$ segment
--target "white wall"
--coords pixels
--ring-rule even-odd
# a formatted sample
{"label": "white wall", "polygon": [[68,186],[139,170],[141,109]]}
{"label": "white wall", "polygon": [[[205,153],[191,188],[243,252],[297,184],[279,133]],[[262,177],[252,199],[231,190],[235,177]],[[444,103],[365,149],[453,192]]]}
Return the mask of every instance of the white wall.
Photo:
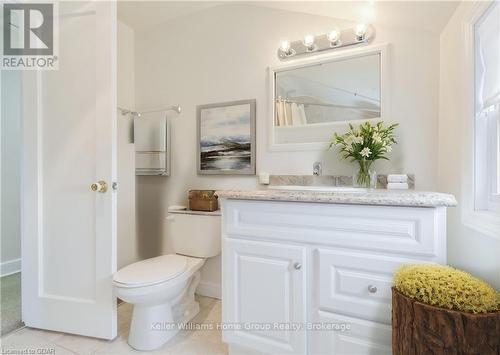
{"label": "white wall", "polygon": [[[128,116],[122,116],[119,111],[118,116],[118,176],[119,186],[117,199],[118,207],[117,214],[118,226],[117,231],[118,237],[117,248],[118,256],[117,260],[119,268],[139,260],[138,251],[138,241],[136,237],[135,208],[135,159],[134,146],[132,142],[132,119]],[[135,68],[134,31],[125,24],[118,22],[118,45],[117,49],[118,57],[118,69],[117,80],[118,88],[117,99],[119,108],[120,107],[134,110],[135,104]]]}
{"label": "white wall", "polygon": [[[461,268],[483,278],[494,285],[498,289],[500,289],[500,240],[489,237],[464,226],[461,219],[464,197],[462,193],[463,168],[472,156],[472,151],[463,151],[472,147],[464,145],[463,136],[473,134],[468,127],[473,119],[469,114],[469,106],[473,99],[469,92],[471,88],[467,80],[468,72],[464,56],[467,50],[464,38],[463,25],[464,19],[468,17],[475,5],[474,2],[463,2],[458,8],[441,34],[440,79],[439,144],[439,175],[438,186],[439,190],[452,193],[456,196],[459,203],[459,207],[448,210],[448,260],[451,265]],[[470,184],[469,189],[474,188]]]}
{"label": "white wall", "polygon": [[20,164],[21,152],[22,90],[20,73],[16,71],[2,71],[1,76],[1,224],[1,242],[0,269],[1,275],[9,274],[21,270],[21,262],[20,197],[20,181],[21,177]]}
{"label": "white wall", "polygon": [[[268,152],[267,147],[267,121],[273,118],[267,116],[267,67],[280,64],[275,53],[281,37],[297,39],[308,33],[326,33],[334,25],[345,27],[352,24],[323,17],[232,3],[201,11],[146,30],[136,31],[136,108],[155,108],[177,103],[183,106],[183,114],[172,119],[172,173],[170,177],[137,177],[137,192],[138,230],[141,238],[140,257],[156,256],[163,247],[164,220],[168,204],[186,204],[186,190],[207,188],[222,189],[235,188],[248,189],[257,187],[256,178],[240,176],[220,177],[196,176],[196,105],[244,99],[257,99],[257,171],[275,174],[311,174],[313,161],[323,161],[325,174],[352,174],[352,165],[340,161],[336,153],[331,151],[301,152]],[[431,190],[437,189],[437,134],[439,63],[439,36],[423,30],[385,28],[375,25],[377,30],[376,44],[391,43],[392,119],[401,123],[398,133],[401,144],[396,147],[390,163],[381,163],[376,166],[377,172],[406,172],[416,174],[417,188]],[[209,261],[202,279],[207,282],[219,282],[219,259]]]}

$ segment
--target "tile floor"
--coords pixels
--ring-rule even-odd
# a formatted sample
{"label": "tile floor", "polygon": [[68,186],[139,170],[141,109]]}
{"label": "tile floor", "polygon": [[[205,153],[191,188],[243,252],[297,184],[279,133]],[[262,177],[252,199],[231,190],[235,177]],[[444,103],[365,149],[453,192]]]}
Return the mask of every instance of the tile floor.
{"label": "tile floor", "polygon": [[[76,354],[80,355],[93,354],[163,354],[196,355],[217,355],[227,354],[227,346],[221,340],[221,333],[218,329],[210,330],[192,330],[182,331],[163,347],[155,351],[149,352],[140,352],[133,349],[127,344],[127,340],[132,310],[131,304],[122,303],[118,308],[118,337],[112,341],[109,341],[29,328],[22,328],[1,338],[1,353],[17,353],[11,350],[38,349],[54,349],[49,354]],[[190,322],[198,324],[215,324],[220,323],[221,317],[221,305],[220,300],[201,296],[197,296],[200,306],[200,313]]]}
{"label": "tile floor", "polygon": [[21,273],[19,272],[14,274],[6,276],[0,278],[0,287],[1,291],[0,296],[0,309],[1,327],[0,336],[8,333],[23,326],[21,319]]}

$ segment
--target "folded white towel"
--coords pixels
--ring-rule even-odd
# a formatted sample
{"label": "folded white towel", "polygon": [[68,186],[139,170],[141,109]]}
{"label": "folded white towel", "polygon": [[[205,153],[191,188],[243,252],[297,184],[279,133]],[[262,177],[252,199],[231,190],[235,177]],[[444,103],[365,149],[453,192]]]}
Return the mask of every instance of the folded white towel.
{"label": "folded white towel", "polygon": [[166,152],[136,152],[135,161],[136,169],[155,170],[162,170],[166,169]]}
{"label": "folded white towel", "polygon": [[407,189],[409,188],[407,183],[388,183],[387,185],[387,189]]}
{"label": "folded white towel", "polygon": [[408,179],[408,176],[405,174],[389,174],[387,177],[387,182],[390,183],[407,183]]}

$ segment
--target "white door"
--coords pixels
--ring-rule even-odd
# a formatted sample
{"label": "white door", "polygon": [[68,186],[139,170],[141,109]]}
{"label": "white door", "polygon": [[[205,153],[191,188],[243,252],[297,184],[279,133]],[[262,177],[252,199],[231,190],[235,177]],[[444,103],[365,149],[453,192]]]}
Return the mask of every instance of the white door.
{"label": "white door", "polygon": [[224,341],[266,353],[283,354],[287,353],[306,354],[306,333],[304,329],[297,330],[279,328],[283,326],[294,325],[303,326],[306,318],[305,280],[306,274],[306,248],[302,246],[243,240],[229,239],[225,238],[223,248],[224,252],[223,269],[223,298],[225,302],[223,310],[223,323],[230,325],[241,326],[241,329],[225,330],[223,334]]}
{"label": "white door", "polygon": [[[116,269],[116,193],[112,188],[116,172],[116,5],[112,2],[59,2],[59,71],[25,72],[24,85],[22,227],[22,292],[23,320],[27,326],[109,339],[116,337],[116,300],[113,295],[112,276]],[[91,191],[90,184],[101,180],[109,184],[106,192]]]}

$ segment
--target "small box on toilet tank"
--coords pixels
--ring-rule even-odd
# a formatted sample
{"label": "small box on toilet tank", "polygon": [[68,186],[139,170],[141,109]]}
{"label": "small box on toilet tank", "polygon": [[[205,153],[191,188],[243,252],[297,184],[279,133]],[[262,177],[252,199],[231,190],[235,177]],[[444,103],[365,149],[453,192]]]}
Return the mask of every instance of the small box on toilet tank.
{"label": "small box on toilet tank", "polygon": [[205,211],[212,212],[218,210],[218,199],[215,194],[215,190],[189,190],[188,195],[189,209],[195,211]]}

